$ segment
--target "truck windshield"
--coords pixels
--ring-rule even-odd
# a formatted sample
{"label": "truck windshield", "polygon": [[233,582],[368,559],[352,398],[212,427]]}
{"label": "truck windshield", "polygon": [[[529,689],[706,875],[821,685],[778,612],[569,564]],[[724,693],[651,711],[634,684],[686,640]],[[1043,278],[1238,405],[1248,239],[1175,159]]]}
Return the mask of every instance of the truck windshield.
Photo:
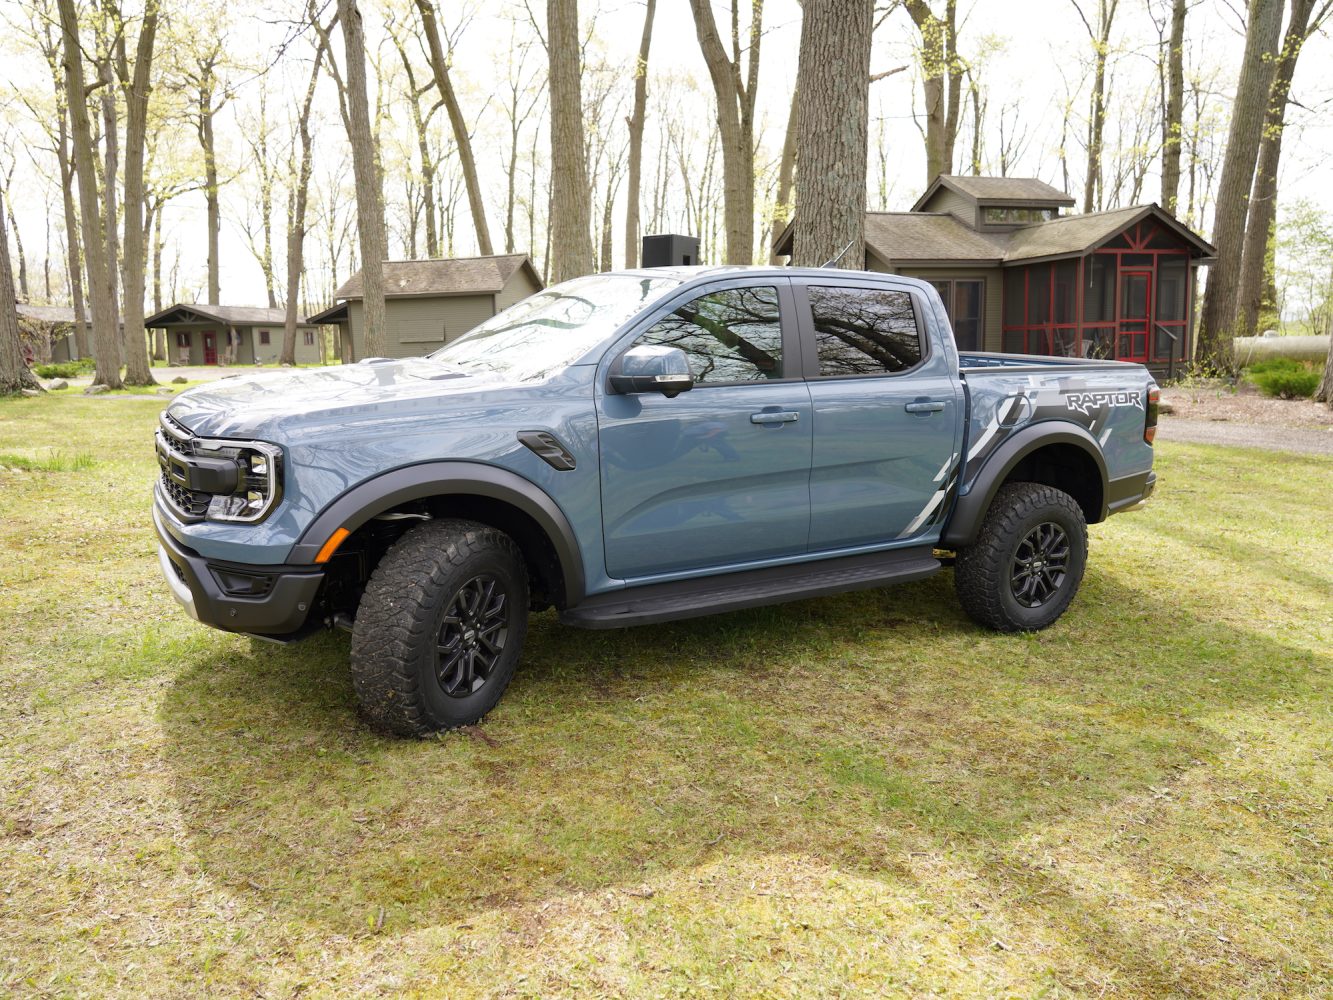
{"label": "truck windshield", "polygon": [[623,274],[600,274],[570,280],[537,293],[495,315],[455,341],[429,355],[430,359],[467,370],[486,371],[517,381],[542,379],[568,366],[644,308],[680,283],[677,279]]}

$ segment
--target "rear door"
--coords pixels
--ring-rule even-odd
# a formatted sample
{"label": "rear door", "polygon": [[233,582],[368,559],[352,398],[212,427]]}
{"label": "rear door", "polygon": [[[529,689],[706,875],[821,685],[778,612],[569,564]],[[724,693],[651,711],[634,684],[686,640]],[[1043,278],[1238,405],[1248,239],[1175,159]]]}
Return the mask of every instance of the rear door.
{"label": "rear door", "polygon": [[927,335],[925,294],[917,287],[831,276],[793,280],[813,410],[810,550],[821,551],[899,542],[921,544],[938,538],[956,468],[961,432],[961,393],[955,355],[935,347]]}
{"label": "rear door", "polygon": [[812,439],[810,394],[804,382],[789,279],[765,277],[694,287],[662,305],[608,355],[608,361],[637,343],[679,347],[688,355],[696,387],[671,399],[658,394],[609,394],[603,379],[597,392],[606,565],[609,576],[626,579],[717,570],[744,563],[805,553],[809,528],[809,479]]}

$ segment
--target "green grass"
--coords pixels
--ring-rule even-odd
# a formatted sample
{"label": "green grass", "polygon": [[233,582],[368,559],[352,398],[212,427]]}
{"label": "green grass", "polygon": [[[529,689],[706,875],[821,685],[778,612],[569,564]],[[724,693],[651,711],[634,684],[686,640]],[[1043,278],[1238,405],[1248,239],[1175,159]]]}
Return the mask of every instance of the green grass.
{"label": "green grass", "polygon": [[379,738],[357,720],[341,634],[282,649],[188,623],[159,583],[148,506],[155,407],[73,397],[0,401],[0,453],[95,455],[81,470],[0,473],[0,995],[289,996],[1327,996],[1333,989],[1332,811],[1333,460],[1162,443],[1159,493],[1147,510],[1092,528],[1092,559],[1082,593],[1061,623],[1038,635],[1001,636],[976,629],[958,611],[947,572],[921,584],[618,633],[579,633],[538,615],[514,686],[482,729],[418,743]]}

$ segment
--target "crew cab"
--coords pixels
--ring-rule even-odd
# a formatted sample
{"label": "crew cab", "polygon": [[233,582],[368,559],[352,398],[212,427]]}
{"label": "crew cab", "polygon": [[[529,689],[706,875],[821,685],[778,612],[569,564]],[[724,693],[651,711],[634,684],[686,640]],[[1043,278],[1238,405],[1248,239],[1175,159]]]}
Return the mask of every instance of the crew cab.
{"label": "crew cab", "polygon": [[712,267],[634,270],[581,277],[536,293],[426,357],[231,378],[184,392],[162,414],[155,441],[160,467],[153,506],[163,577],[188,614],[206,626],[286,642],[327,627],[348,629],[353,683],[368,719],[383,729],[411,736],[477,722],[496,704],[516,669],[530,611],[553,608],[570,627],[607,628],[647,624],[926,578],[951,565],[961,606],[982,626],[1008,631],[1042,629],[1060,617],[1078,591],[1087,555],[1087,525],[1143,502],[1152,491],[1157,387],[1142,366],[1108,361],[958,352],[938,294],[925,282],[896,276],[830,269]]}

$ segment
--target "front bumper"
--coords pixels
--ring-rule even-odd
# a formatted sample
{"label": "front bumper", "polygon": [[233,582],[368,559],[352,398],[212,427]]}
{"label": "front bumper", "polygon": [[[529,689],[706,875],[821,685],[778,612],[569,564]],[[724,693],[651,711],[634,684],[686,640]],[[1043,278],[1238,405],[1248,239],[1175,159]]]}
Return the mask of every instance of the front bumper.
{"label": "front bumper", "polygon": [[290,636],[303,630],[324,577],[320,567],[271,565],[244,565],[205,559],[184,545],[168,529],[156,501],[153,507],[153,518],[159,541],[159,565],[173,597],[191,617],[203,624],[226,631],[271,636]]}

